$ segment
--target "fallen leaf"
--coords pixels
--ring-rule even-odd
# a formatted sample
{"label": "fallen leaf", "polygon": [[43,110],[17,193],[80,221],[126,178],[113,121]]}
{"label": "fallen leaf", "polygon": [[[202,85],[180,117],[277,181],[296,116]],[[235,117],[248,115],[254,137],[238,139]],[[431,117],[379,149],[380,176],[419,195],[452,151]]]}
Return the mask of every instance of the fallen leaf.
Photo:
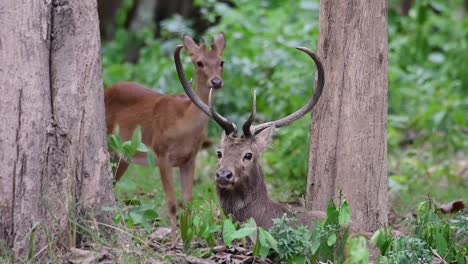
{"label": "fallen leaf", "polygon": [[167,227],[159,227],[151,234],[151,238],[156,239],[162,240],[160,239],[162,239],[168,235],[172,232],[172,229]]}

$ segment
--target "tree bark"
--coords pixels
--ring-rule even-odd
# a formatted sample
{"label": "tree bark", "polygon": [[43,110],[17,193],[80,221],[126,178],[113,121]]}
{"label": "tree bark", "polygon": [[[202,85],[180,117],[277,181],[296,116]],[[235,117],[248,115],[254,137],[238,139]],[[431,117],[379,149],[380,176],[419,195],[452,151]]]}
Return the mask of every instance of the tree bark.
{"label": "tree bark", "polygon": [[109,222],[111,217],[100,209],[104,206],[113,206],[114,200],[112,181],[107,159],[102,82],[101,74],[99,29],[96,2],[91,0],[71,1],[64,0],[46,1],[29,1],[3,0],[0,4],[0,83],[0,116],[3,121],[0,132],[0,240],[12,248],[17,260],[27,258],[28,244],[33,231],[35,239],[35,248],[39,262],[45,261],[45,248],[59,244],[66,247],[75,243],[71,238],[69,229],[73,222],[88,217],[94,217],[99,221]]}
{"label": "tree bark", "polygon": [[360,230],[373,231],[387,221],[386,134],[387,94],[387,3],[383,0],[356,0],[344,1],[322,0],[320,4],[319,27],[320,31],[318,52],[325,66],[326,82],[322,96],[313,112],[313,122],[311,128],[311,138],[309,168],[307,183],[307,197],[308,207],[317,210],[323,210],[331,198],[338,199],[341,191],[350,204],[353,221]]}

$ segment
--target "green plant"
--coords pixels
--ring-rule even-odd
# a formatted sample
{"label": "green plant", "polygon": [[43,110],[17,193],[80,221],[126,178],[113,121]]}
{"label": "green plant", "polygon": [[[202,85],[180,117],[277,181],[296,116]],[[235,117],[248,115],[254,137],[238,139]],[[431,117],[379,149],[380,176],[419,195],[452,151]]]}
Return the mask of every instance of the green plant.
{"label": "green plant", "polygon": [[346,259],[343,264],[365,264],[369,263],[369,252],[367,246],[367,238],[363,236],[351,236],[346,243]]}
{"label": "green plant", "polygon": [[[430,248],[434,249],[441,256],[447,261],[451,262],[454,261],[460,261],[465,255],[467,253],[466,248],[463,248],[464,245],[458,245],[454,235],[454,227],[450,225],[450,223],[445,220],[437,216],[437,208],[431,200],[427,201],[423,202],[419,205],[415,225],[415,236],[420,239],[426,242]],[[467,223],[465,218],[465,229]]]}
{"label": "green plant", "polygon": [[285,213],[282,218],[276,219],[273,220],[273,226],[268,230],[276,240],[278,245],[278,255],[280,259],[293,261],[298,258],[303,257],[310,253],[311,242],[310,237],[310,233],[308,229],[304,226],[300,225],[295,217],[288,217]]}
{"label": "green plant", "polygon": [[113,152],[117,154],[118,160],[113,164],[111,160],[111,166],[114,168],[118,167],[123,157],[129,162],[131,162],[132,157],[138,152],[146,153],[147,157],[148,167],[152,170],[153,174],[155,173],[156,157],[153,151],[142,142],[141,127],[137,126],[133,133],[131,140],[123,142],[119,134],[118,128],[116,129],[115,134],[108,134],[107,139],[109,152]]}
{"label": "green plant", "polygon": [[456,261],[458,263],[467,263],[466,233],[460,236],[461,233],[465,231],[468,225],[466,214],[461,214],[449,221],[438,216],[436,208],[431,200],[420,203],[417,212],[417,216],[412,225],[414,229],[414,235],[409,235],[397,237],[393,236],[391,230],[387,227],[382,228],[375,232],[372,238],[373,243],[378,247],[382,256],[378,258],[380,263],[432,263],[432,250],[449,263]]}
{"label": "green plant", "polygon": [[[269,231],[272,236],[277,242],[277,250],[275,250],[278,258],[289,263],[315,263],[319,260],[324,261],[329,260],[341,263],[345,258],[345,246],[348,240],[349,234],[350,213],[348,204],[344,199],[337,208],[332,201],[328,205],[326,218],[321,222],[314,223],[314,228],[312,233],[304,226],[300,225],[294,217],[290,218],[285,215],[282,218],[273,220],[273,225]],[[353,247],[357,248],[357,246],[353,244]],[[360,245],[357,241],[355,244]]]}
{"label": "green plant", "polygon": [[393,243],[393,250],[388,253],[388,258],[382,258],[378,263],[405,264],[415,263],[419,264],[432,263],[432,254],[430,249],[427,244],[422,240],[417,238],[406,236],[400,236],[395,239]]}
{"label": "green plant", "polygon": [[132,199],[124,201],[124,207],[108,208],[104,208],[104,210],[114,212],[113,219],[114,222],[123,224],[130,228],[137,226],[142,226],[148,233],[153,229],[154,223],[158,220],[159,216],[157,212],[157,208],[153,205],[149,204],[142,204],[140,200],[136,199]]}

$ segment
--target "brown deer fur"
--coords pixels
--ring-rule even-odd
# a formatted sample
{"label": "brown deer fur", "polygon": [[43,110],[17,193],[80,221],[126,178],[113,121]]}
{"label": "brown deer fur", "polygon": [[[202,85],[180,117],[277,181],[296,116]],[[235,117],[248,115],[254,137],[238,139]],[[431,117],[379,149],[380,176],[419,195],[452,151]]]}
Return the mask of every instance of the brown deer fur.
{"label": "brown deer fur", "polygon": [[[307,225],[311,225],[313,220],[323,219],[326,213],[318,211],[307,211],[303,208],[273,201],[269,197],[264,180],[264,176],[259,162],[259,158],[262,152],[267,148],[270,143],[272,133],[274,128],[267,128],[254,137],[235,137],[231,135],[226,136],[224,132],[221,141],[221,145],[218,151],[219,163],[219,170],[230,170],[233,174],[231,182],[227,185],[217,183],[216,188],[219,200],[222,208],[225,214],[231,214],[236,221],[245,221],[250,218],[253,218],[259,226],[266,228],[271,227],[273,219],[281,218],[285,213],[289,215],[294,213],[302,224]],[[244,157],[249,154],[253,155],[250,161]]]}
{"label": "brown deer fur", "polygon": [[[172,226],[176,227],[176,199],[173,186],[172,167],[179,167],[184,202],[190,201],[192,197],[192,187],[196,155],[202,142],[206,141],[205,130],[210,117],[197,108],[186,95],[180,95],[162,94],[135,83],[127,82],[122,82],[109,87],[105,92],[106,124],[108,133],[112,133],[117,126],[123,140],[130,139],[136,127],[141,126],[143,144],[148,146],[154,151],[167,201]],[[202,43],[199,47],[190,37],[184,36],[184,47],[189,53],[195,68],[195,79],[197,86],[196,93],[206,104],[210,88],[218,89],[222,87],[222,52],[225,46],[225,35],[221,33],[213,41],[210,50]],[[121,178],[128,166],[126,160],[121,160],[114,177],[117,181]],[[138,153],[131,161],[136,163],[146,165],[146,154]]]}

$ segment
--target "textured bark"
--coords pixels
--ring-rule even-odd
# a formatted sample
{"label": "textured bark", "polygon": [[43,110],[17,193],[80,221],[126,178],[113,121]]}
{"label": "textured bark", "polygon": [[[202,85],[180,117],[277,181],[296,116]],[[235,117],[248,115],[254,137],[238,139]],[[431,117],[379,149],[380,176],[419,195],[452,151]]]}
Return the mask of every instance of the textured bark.
{"label": "textured bark", "polygon": [[[32,228],[36,226],[35,239],[37,251],[58,243],[65,246],[75,242],[68,240],[69,217],[94,215],[99,221],[109,221],[109,216],[101,211],[102,206],[112,206],[114,202],[111,173],[108,167],[105,134],[103,96],[101,73],[99,29],[96,2],[91,0],[73,1],[60,0],[52,1],[29,1],[3,0],[0,4],[0,83],[0,116],[3,121],[0,132],[0,240],[12,247],[16,257],[25,258]],[[51,236],[46,244],[45,229]]]}
{"label": "textured bark", "polygon": [[355,0],[345,1],[323,0],[320,3],[320,19],[319,54],[325,67],[326,82],[322,96],[313,112],[313,123],[311,129],[311,140],[307,192],[308,207],[317,210],[323,210],[331,198],[338,199],[341,191],[350,204],[352,217],[357,228],[369,231],[374,230],[387,221],[386,131],[387,95],[387,4],[385,0]]}

